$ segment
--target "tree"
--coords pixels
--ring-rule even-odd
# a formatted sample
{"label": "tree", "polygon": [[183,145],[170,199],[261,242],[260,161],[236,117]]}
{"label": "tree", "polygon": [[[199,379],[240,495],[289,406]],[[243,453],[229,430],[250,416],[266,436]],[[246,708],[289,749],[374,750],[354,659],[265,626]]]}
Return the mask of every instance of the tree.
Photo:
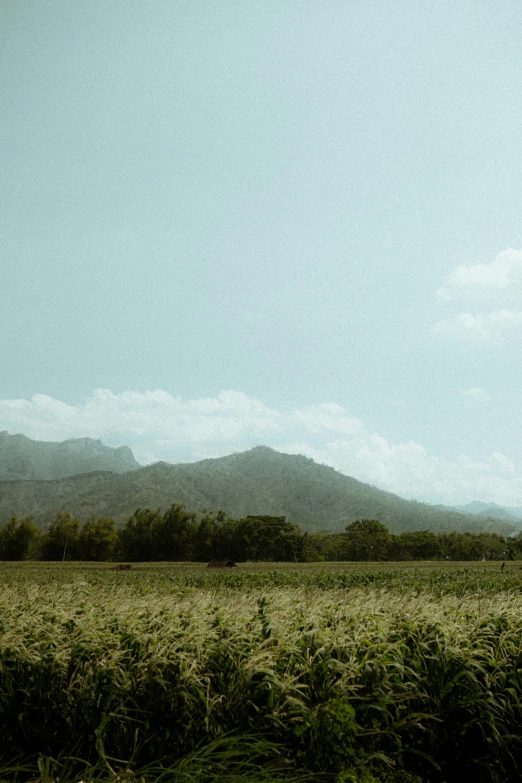
{"label": "tree", "polygon": [[15,561],[24,560],[28,557],[36,542],[39,534],[37,528],[32,522],[32,517],[28,517],[18,521],[17,517],[14,516],[0,528],[0,560],[4,560]]}
{"label": "tree", "polygon": [[114,519],[105,517],[96,518],[92,517],[83,526],[79,535],[78,542],[78,555],[81,560],[94,561],[102,561],[111,560],[116,552],[118,544],[118,534],[115,528],[115,523]]}
{"label": "tree", "polygon": [[204,515],[200,521],[195,534],[194,544],[195,548],[194,552],[194,556],[197,561],[208,561],[216,558],[220,529],[226,518],[224,512],[220,510],[217,514],[210,513],[203,511]]}
{"label": "tree", "polygon": [[60,512],[55,518],[49,527],[42,540],[42,558],[45,560],[57,561],[65,559],[70,560],[75,559],[77,552],[78,535],[80,523],[78,519],[73,519],[69,512]]}
{"label": "tree", "polygon": [[484,556],[484,550],[478,536],[468,533],[461,533],[454,531],[455,532],[439,535],[440,541],[442,558],[453,561],[462,561],[481,560]]}
{"label": "tree", "polygon": [[322,559],[328,561],[346,561],[350,559],[350,543],[345,533],[317,533],[312,535],[314,542]]}
{"label": "tree", "polygon": [[121,559],[135,561],[147,561],[154,560],[157,547],[154,532],[161,525],[162,519],[160,509],[153,511],[149,509],[137,509],[132,516],[127,521],[124,527],[120,532],[120,550],[119,555]]}
{"label": "tree", "polygon": [[158,560],[176,561],[192,559],[197,531],[197,526],[195,522],[195,514],[186,510],[184,504],[172,504],[161,519],[155,518],[151,531],[154,542],[155,555],[153,559]]}
{"label": "tree", "polygon": [[522,532],[520,532],[516,538],[512,538],[508,539],[508,544],[510,551],[510,555],[509,559],[518,559],[522,558]]}
{"label": "tree", "polygon": [[439,537],[431,531],[406,532],[392,537],[392,542],[390,556],[391,560],[423,560],[440,559],[441,553]]}
{"label": "tree", "polygon": [[249,516],[235,523],[235,543],[236,552],[235,559],[242,560],[288,561],[295,562],[299,560],[302,552],[302,537],[298,527],[286,521],[286,517],[262,516]]}
{"label": "tree", "polygon": [[372,520],[364,519],[360,521],[358,520],[346,527],[346,537],[349,543],[349,559],[359,561],[382,561],[388,559],[391,545],[391,536],[387,528],[377,520]]}

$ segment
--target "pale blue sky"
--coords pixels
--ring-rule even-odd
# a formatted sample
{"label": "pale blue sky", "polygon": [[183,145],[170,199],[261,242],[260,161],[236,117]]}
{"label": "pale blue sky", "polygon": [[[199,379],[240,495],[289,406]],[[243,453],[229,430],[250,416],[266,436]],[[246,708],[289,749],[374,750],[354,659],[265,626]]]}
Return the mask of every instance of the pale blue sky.
{"label": "pale blue sky", "polygon": [[522,229],[522,5],[516,0],[409,2],[106,0],[4,0],[0,7],[0,289],[0,428],[50,440],[86,434],[115,445],[128,442],[142,461],[192,459],[226,453],[260,443],[306,452],[355,476],[409,496],[451,502],[476,498],[522,505],[522,417],[520,411],[522,324],[522,252]]}

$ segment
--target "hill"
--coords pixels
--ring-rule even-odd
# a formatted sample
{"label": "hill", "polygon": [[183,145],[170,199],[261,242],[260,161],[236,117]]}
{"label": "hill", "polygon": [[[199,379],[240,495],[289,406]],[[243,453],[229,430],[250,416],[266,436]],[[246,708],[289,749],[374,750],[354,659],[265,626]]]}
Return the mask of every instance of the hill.
{"label": "hill", "polygon": [[507,521],[519,528],[522,526],[522,508],[518,507],[506,507],[493,503],[488,503],[481,501],[474,501],[462,506],[450,506],[438,505],[437,508],[443,509],[480,517]]}
{"label": "hill", "polygon": [[21,516],[30,514],[44,527],[58,511],[68,511],[83,520],[92,515],[114,516],[120,522],[126,519],[139,507],[166,508],[173,503],[183,503],[191,510],[224,510],[230,517],[239,518],[249,515],[282,515],[309,531],[323,530],[340,531],[350,522],[364,518],[378,519],[393,532],[427,529],[439,532],[455,530],[473,532],[492,530],[506,534],[513,532],[513,526],[503,521],[453,512],[402,498],[358,481],[305,457],[279,453],[266,447],[257,447],[249,451],[190,464],[159,463],[126,473],[97,472],[51,481],[34,481],[0,482],[0,520],[5,520],[15,513]]}
{"label": "hill", "polygon": [[110,448],[100,441],[87,438],[73,439],[58,443],[35,441],[21,434],[11,435],[4,431],[0,433],[0,480],[51,480],[94,471],[110,471],[120,473],[140,468],[129,447]]}
{"label": "hill", "polygon": [[509,509],[494,503],[486,503],[479,501],[473,501],[465,506],[462,510],[464,510],[468,513],[479,516],[499,519],[516,524],[520,521],[520,515],[516,509]]}

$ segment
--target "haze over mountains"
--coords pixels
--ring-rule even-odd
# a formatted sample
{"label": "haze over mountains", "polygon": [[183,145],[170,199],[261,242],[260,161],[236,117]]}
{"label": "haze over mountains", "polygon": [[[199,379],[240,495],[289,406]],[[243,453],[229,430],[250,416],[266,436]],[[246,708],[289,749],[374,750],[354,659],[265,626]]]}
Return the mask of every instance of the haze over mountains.
{"label": "haze over mountains", "polygon": [[500,519],[517,524],[522,524],[522,507],[515,507],[503,506],[493,503],[486,503],[482,501],[473,501],[463,506],[438,506],[438,507],[456,511],[462,513],[488,518],[493,518]]}
{"label": "haze over mountains", "polygon": [[49,442],[35,441],[21,434],[11,435],[4,431],[0,435],[0,481],[9,480],[50,480],[98,470],[120,473],[141,467],[136,461],[130,448],[126,446],[111,448],[105,445],[101,441],[88,438],[71,439],[63,442]]}
{"label": "haze over mountains", "polygon": [[257,514],[282,515],[309,531],[322,530],[339,531],[352,521],[363,518],[377,518],[393,532],[428,529],[438,532],[456,530],[474,532],[489,530],[509,534],[520,527],[515,517],[502,518],[500,506],[498,514],[486,514],[480,503],[474,512],[437,507],[406,500],[345,475],[305,457],[280,453],[266,447],[257,447],[249,451],[187,464],[158,463],[140,468],[128,446],[112,449],[97,441],[87,438],[55,443],[35,442],[23,436],[0,433],[0,522],[16,514],[20,516],[32,515],[39,525],[46,526],[58,511],[68,511],[83,521],[92,516],[111,516],[122,523],[139,507],[166,508],[173,503],[184,503],[188,509],[197,511],[222,509],[234,519]]}

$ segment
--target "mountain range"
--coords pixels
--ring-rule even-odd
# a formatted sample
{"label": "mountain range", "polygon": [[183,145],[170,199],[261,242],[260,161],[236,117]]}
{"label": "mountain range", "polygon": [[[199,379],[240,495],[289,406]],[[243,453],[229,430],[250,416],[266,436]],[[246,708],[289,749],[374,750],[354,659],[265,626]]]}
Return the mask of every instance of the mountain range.
{"label": "mountain range", "polygon": [[362,518],[378,519],[393,533],[416,530],[479,532],[487,530],[509,535],[519,528],[517,521],[440,507],[403,499],[352,478],[303,456],[284,454],[263,446],[242,453],[185,464],[157,463],[141,468],[127,447],[112,449],[88,438],[48,444],[2,433],[0,439],[0,522],[16,514],[20,517],[30,515],[44,528],[59,511],[67,511],[84,521],[91,516],[110,516],[123,523],[137,508],[166,508],[173,503],[182,503],[195,512],[224,510],[231,517],[240,518],[250,515],[277,515],[299,524],[303,530],[341,531],[349,523]]}
{"label": "mountain range", "polygon": [[4,431],[0,435],[0,481],[11,480],[52,480],[97,470],[109,471],[119,473],[135,469],[141,467],[136,461],[130,448],[126,446],[111,448],[105,445],[101,441],[88,438],[72,439],[59,443],[35,441],[21,434],[11,435]]}
{"label": "mountain range", "polygon": [[459,506],[437,506],[440,508],[481,517],[501,519],[505,521],[518,525],[522,525],[522,507],[515,507],[503,506],[493,503],[488,503],[481,501],[473,501],[465,505]]}

